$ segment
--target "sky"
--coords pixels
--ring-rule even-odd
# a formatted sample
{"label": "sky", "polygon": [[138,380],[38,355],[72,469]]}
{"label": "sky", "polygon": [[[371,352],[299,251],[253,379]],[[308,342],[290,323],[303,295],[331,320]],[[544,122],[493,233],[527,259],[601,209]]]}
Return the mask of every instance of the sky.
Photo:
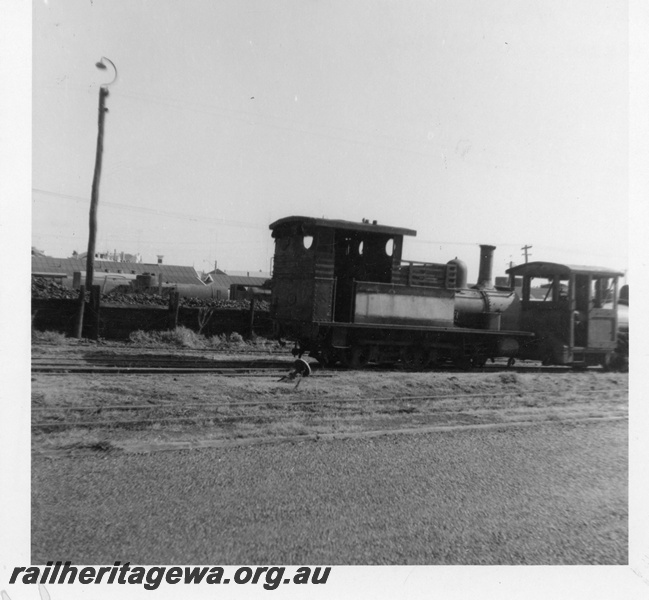
{"label": "sky", "polygon": [[194,266],[198,270],[269,270],[273,247],[269,223],[292,214],[359,221],[363,218],[417,230],[418,236],[405,241],[404,259],[442,263],[457,256],[469,265],[469,280],[476,280],[480,243],[496,245],[494,274],[524,261],[522,246],[530,246],[529,259],[628,269],[629,170],[629,42],[627,2],[619,0],[520,2],[516,0],[311,1],[209,0],[37,0],[32,6],[32,244],[52,256],[64,257],[87,250],[89,205],[96,148],[99,86],[113,81],[113,70],[99,71],[94,64],[104,55],[117,66],[117,79],[109,85],[99,203],[97,250],[140,253],[145,261]]}

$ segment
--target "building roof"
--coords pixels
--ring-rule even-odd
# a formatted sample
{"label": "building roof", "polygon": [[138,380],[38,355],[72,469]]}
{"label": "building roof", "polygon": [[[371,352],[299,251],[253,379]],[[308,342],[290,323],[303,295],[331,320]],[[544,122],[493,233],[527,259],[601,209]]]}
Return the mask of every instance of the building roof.
{"label": "building roof", "polygon": [[250,286],[261,286],[271,277],[264,277],[242,276],[228,276],[231,284],[243,285]]}
{"label": "building roof", "polygon": [[232,276],[225,274],[220,275],[210,274],[212,280],[208,285],[219,288],[229,289],[232,284],[239,285],[258,287],[263,285],[269,278],[267,277]]}
{"label": "building roof", "polygon": [[[164,283],[179,283],[194,284],[201,283],[197,273],[193,267],[158,264],[116,262],[96,259],[94,263],[95,267],[95,274],[104,273],[119,273],[137,275],[147,273],[153,273],[156,277],[162,272]],[[32,273],[64,274],[72,278],[74,272],[86,273],[86,259],[66,258],[57,258],[41,256],[32,256]]]}
{"label": "building roof", "polygon": [[270,224],[269,229],[274,230],[279,227],[294,224],[310,227],[324,227],[329,228],[380,233],[391,235],[405,235],[416,236],[416,230],[380,225],[375,222],[364,221],[358,222],[299,216],[290,216],[278,220]]}

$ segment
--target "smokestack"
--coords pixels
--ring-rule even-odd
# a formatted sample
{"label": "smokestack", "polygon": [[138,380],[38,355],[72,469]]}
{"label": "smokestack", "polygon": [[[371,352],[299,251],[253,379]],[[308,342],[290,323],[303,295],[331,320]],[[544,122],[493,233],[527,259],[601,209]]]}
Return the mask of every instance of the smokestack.
{"label": "smokestack", "polygon": [[480,245],[481,252],[480,253],[480,260],[478,281],[475,287],[481,289],[489,289],[493,288],[492,278],[493,258],[493,253],[496,248],[495,246],[487,245]]}

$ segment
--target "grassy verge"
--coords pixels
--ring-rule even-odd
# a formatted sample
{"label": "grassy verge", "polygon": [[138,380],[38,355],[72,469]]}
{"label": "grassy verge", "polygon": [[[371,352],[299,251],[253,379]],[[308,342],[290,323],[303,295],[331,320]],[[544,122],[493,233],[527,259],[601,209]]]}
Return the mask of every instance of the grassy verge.
{"label": "grassy verge", "polygon": [[258,336],[253,336],[245,340],[241,334],[236,332],[211,336],[205,336],[185,327],[180,326],[173,330],[147,332],[138,330],[132,333],[129,338],[130,343],[136,347],[159,348],[172,348],[228,350],[252,346],[270,350],[278,346],[278,342]]}
{"label": "grassy verge", "polygon": [[68,339],[63,333],[52,331],[44,331],[32,330],[32,336],[31,334],[32,343],[45,343],[57,345],[64,345],[68,343]]}
{"label": "grassy verge", "polygon": [[[211,336],[205,336],[185,327],[180,326],[173,330],[161,331],[146,331],[138,330],[130,334],[128,345],[132,347],[145,348],[171,349],[175,348],[196,349],[225,350],[229,351],[254,347],[259,349],[271,351],[279,349],[278,342],[256,335],[246,338],[236,332]],[[32,344],[44,344],[62,346],[81,341],[56,331],[44,331],[32,330]]]}

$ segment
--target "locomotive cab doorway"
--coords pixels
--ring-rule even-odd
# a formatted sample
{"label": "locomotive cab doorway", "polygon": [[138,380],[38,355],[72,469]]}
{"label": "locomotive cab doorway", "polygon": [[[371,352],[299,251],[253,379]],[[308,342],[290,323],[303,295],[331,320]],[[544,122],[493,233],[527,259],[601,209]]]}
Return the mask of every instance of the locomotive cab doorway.
{"label": "locomotive cab doorway", "polygon": [[570,291],[568,279],[559,274],[545,271],[541,273],[528,273],[523,276],[521,315],[521,328],[526,331],[533,331],[537,337],[537,342],[534,349],[535,357],[546,362],[556,362],[563,353],[563,350],[572,346],[571,331],[572,323],[570,307]]}
{"label": "locomotive cab doorway", "polygon": [[334,321],[341,322],[352,322],[354,313],[355,287],[355,282],[360,281],[367,282],[390,283],[392,279],[393,262],[400,259],[401,236],[393,236],[362,231],[352,231],[340,229],[334,231],[334,273],[335,283],[334,306]]}
{"label": "locomotive cab doorway", "polygon": [[605,275],[576,274],[573,276],[574,298],[573,322],[574,332],[574,346],[578,348],[606,348],[617,340],[617,277],[609,277]]}

